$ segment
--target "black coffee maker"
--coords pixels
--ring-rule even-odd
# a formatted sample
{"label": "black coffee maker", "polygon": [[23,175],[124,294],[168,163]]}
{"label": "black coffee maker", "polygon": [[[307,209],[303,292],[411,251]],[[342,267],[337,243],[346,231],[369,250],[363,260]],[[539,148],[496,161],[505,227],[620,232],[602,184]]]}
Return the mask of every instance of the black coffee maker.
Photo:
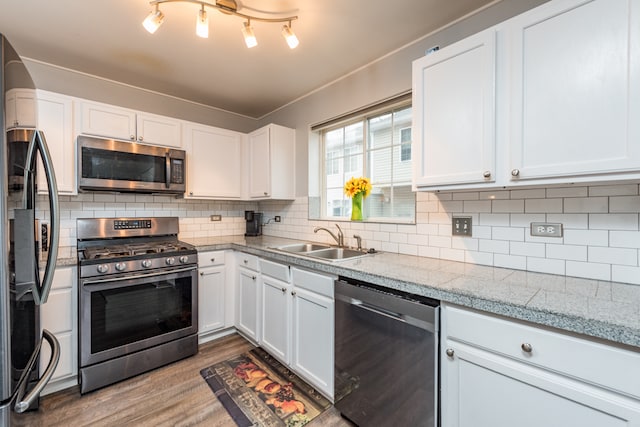
{"label": "black coffee maker", "polygon": [[245,211],[246,229],[245,236],[258,236],[262,235],[262,220],[263,214],[258,212],[250,211]]}

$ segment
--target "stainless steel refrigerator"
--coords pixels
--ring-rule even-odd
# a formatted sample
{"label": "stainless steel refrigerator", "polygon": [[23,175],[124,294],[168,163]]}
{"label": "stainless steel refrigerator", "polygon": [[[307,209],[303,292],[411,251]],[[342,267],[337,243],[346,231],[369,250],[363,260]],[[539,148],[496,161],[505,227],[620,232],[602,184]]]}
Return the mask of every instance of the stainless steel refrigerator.
{"label": "stainless steel refrigerator", "polygon": [[[5,91],[16,86],[33,88],[33,83],[19,57],[5,38],[0,33],[0,159],[0,392],[0,427],[11,426],[12,412],[19,413],[36,407],[40,394],[53,374],[59,359],[59,345],[54,335],[44,329],[40,334],[39,307],[47,301],[53,278],[57,257],[59,234],[59,212],[57,186],[50,156],[43,133],[35,129],[22,130],[24,153],[10,156],[5,121]],[[48,189],[48,197],[41,197],[40,202],[48,198],[50,228],[48,240],[48,259],[41,275],[39,255],[41,242],[36,237],[36,211],[36,183],[37,157],[41,159]],[[10,201],[8,177],[10,167],[12,171],[21,170],[23,175],[18,189],[12,187],[12,196],[15,200]],[[39,373],[39,353],[42,345],[51,346],[51,356],[43,373]]]}

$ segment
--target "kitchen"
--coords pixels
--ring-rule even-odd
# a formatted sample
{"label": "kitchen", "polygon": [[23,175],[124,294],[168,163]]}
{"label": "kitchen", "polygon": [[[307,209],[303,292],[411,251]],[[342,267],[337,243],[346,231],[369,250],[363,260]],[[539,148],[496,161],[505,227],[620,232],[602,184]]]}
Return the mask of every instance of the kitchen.
{"label": "kitchen", "polygon": [[[483,266],[503,267],[527,272],[513,275],[526,281],[551,280],[547,273],[560,276],[563,287],[578,283],[596,294],[606,295],[608,280],[638,285],[638,179],[624,182],[613,181],[605,185],[593,185],[589,182],[564,185],[486,189],[471,186],[465,191],[416,192],[416,224],[340,222],[350,246],[355,245],[352,234],[363,235],[363,244],[391,254],[395,253],[448,261],[463,261],[468,264],[442,264],[481,275],[490,274]],[[237,124],[246,120],[234,116],[219,127],[249,133],[269,123],[276,123],[296,129],[295,160],[295,193],[292,200],[223,200],[136,194],[86,193],[75,194],[75,185],[70,185],[68,195],[61,195],[61,232],[60,258],[75,259],[76,233],[76,218],[93,217],[115,217],[176,216],[180,218],[180,239],[189,241],[204,236],[236,236],[240,241],[245,231],[244,210],[262,211],[267,219],[281,217],[281,222],[271,221],[263,227],[263,235],[317,242],[323,238],[312,230],[317,226],[333,227],[333,221],[309,220],[309,205],[315,203],[308,195],[307,157],[311,147],[307,140],[309,126],[406,91],[411,87],[411,69],[406,65],[423,56],[428,48],[472,35],[528,8],[516,11],[509,5],[500,4],[467,20],[464,25],[453,26],[396,52],[293,104],[249,124]],[[140,112],[170,115],[160,109],[149,106],[160,100],[173,104],[177,101],[129,87],[118,90],[138,99],[119,102],[105,95],[99,101],[109,104],[126,106]],[[119,86],[83,75],[84,86],[64,89],[64,78],[50,83],[49,91],[87,99],[90,88]],[[638,322],[638,304],[632,294],[622,305],[606,300],[614,310],[601,316],[616,323],[618,318],[627,318],[630,325]],[[530,237],[528,228],[531,222],[563,223],[565,230],[563,239]],[[471,216],[474,228],[471,238],[451,236],[451,215]],[[569,302],[554,298],[561,295],[550,292],[536,294],[532,301],[537,306],[556,307],[574,315]],[[75,74],[37,61],[26,62],[33,74]],[[345,87],[360,88],[373,77],[386,83],[359,90],[344,91]],[[586,334],[591,328],[576,323],[568,330]],[[300,118],[296,112],[307,108],[310,114]],[[211,215],[220,215],[221,221],[211,221]],[[616,292],[610,288],[608,294],[613,299]],[[616,341],[629,344],[633,339]],[[580,306],[573,309],[579,313],[584,308]],[[569,277],[586,278],[574,281]]]}

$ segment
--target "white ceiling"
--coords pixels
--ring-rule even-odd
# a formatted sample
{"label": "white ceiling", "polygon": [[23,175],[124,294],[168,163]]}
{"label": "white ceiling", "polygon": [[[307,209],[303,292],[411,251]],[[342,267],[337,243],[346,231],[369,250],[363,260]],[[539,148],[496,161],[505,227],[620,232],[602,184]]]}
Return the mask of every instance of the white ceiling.
{"label": "white ceiling", "polygon": [[210,37],[204,40],[194,35],[198,4],[177,2],[160,5],[166,20],[154,35],[147,33],[140,23],[152,9],[147,0],[0,0],[0,29],[21,56],[201,103],[250,117],[258,118],[339,78],[439,28],[492,2],[488,0],[243,0],[238,2],[238,12],[267,17],[298,15],[292,26],[300,41],[299,47],[291,51],[280,34],[281,24],[252,22],[259,45],[247,50],[241,35],[242,19],[209,9]]}

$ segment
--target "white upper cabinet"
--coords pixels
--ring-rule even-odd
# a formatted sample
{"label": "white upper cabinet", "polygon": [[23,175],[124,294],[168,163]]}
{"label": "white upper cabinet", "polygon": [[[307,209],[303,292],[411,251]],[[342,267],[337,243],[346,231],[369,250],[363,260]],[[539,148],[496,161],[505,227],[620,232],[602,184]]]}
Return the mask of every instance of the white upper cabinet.
{"label": "white upper cabinet", "polygon": [[640,93],[640,0],[553,0],[523,14],[415,61],[413,71],[414,150],[417,154],[414,164],[414,189],[441,190],[528,185],[548,185],[581,182],[597,182],[640,178]]}
{"label": "white upper cabinet", "polygon": [[[38,90],[37,95],[38,129],[43,131],[54,166],[58,190],[60,194],[77,194],[76,177],[76,157],[73,133],[73,98],[49,92]],[[39,190],[45,192],[47,188],[46,178],[41,165],[40,159],[38,159],[39,169],[37,177]]]}
{"label": "white upper cabinet", "polygon": [[248,197],[252,199],[295,199],[295,130],[276,125],[270,124],[253,132],[248,135],[248,168],[249,182]]}
{"label": "white upper cabinet", "polygon": [[184,126],[184,148],[187,153],[187,184],[186,198],[219,199],[238,199],[242,197],[242,170],[242,146],[244,135],[238,132],[187,122]]}
{"label": "white upper cabinet", "polygon": [[141,113],[131,110],[115,106],[87,101],[81,101],[80,114],[80,133],[122,140],[136,141],[147,144],[178,148],[182,147],[181,134],[181,122],[177,119],[145,113]]}
{"label": "white upper cabinet", "polygon": [[512,180],[561,177],[575,178],[579,176],[638,172],[640,165],[640,2],[633,0],[607,1],[566,0],[552,2],[511,20],[508,26],[509,60],[512,81],[510,93],[511,106],[510,117],[511,168],[508,173]]}
{"label": "white upper cabinet", "polygon": [[31,89],[12,89],[7,91],[5,98],[5,125],[6,129],[17,128],[34,128],[36,125],[36,99],[35,90]]}
{"label": "white upper cabinet", "polygon": [[461,41],[413,62],[413,149],[416,154],[414,158],[414,187],[456,184],[491,182],[495,181],[495,127],[496,33],[493,28]]}

